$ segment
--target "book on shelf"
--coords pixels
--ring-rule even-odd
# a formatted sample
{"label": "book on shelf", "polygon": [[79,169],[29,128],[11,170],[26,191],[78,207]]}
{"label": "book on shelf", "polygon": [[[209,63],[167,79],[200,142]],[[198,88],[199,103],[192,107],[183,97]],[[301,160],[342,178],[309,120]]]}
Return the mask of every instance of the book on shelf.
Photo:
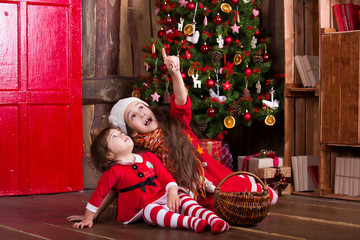
{"label": "book on shelf", "polygon": [[318,166],[316,165],[312,165],[308,167],[308,170],[311,177],[317,189],[318,187]]}
{"label": "book on shelf", "polygon": [[316,85],[319,81],[319,56],[307,55],[303,55],[302,58],[304,63],[304,67],[308,78],[308,80],[310,83],[310,87],[315,87]]}
{"label": "book on shelf", "polygon": [[311,156],[305,155],[307,156],[293,156],[291,157],[293,173],[294,181],[294,185],[295,191],[313,191],[317,188],[311,175],[310,174],[309,170],[308,170],[311,165],[313,170],[314,166],[318,166],[318,157],[316,156]]}
{"label": "book on shelf", "polygon": [[349,23],[348,18],[346,13],[345,4],[341,4],[340,7],[341,15],[344,27],[345,32],[346,31],[349,31],[350,30],[349,27]]}
{"label": "book on shelf", "polygon": [[310,87],[310,81],[309,83],[307,75],[306,73],[302,56],[298,55],[296,55],[294,59],[295,60],[295,64],[297,68],[298,72],[300,76],[300,78],[304,87]]}
{"label": "book on shelf", "polygon": [[334,193],[339,194],[351,196],[360,196],[360,158],[350,157],[337,157],[335,165],[335,178]]}
{"label": "book on shelf", "polygon": [[345,6],[345,10],[349,28],[349,30],[360,30],[360,5],[355,4],[351,3],[346,3],[348,4],[342,4]]}
{"label": "book on shelf", "polygon": [[294,188],[295,192],[298,192],[299,190],[299,179],[298,172],[297,161],[297,157],[293,156],[292,155],[291,160],[293,176]]}
{"label": "book on shelf", "polygon": [[337,31],[345,31],[345,27],[343,23],[343,19],[342,17],[340,4],[337,4],[332,6],[334,18],[336,23]]}
{"label": "book on shelf", "polygon": [[309,55],[299,56],[301,55],[296,55],[294,59],[295,60],[295,64],[297,68],[302,82],[304,87],[315,87],[316,85],[319,81],[319,57],[317,56]]}

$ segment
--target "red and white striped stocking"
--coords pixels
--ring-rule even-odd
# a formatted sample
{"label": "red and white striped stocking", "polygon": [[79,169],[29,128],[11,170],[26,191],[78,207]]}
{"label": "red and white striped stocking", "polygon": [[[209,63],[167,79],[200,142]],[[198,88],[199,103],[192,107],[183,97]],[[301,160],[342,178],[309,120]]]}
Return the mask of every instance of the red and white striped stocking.
{"label": "red and white striped stocking", "polygon": [[[262,186],[258,183],[256,183],[256,181],[254,177],[245,174],[243,175],[239,175],[239,176],[248,180],[248,182],[247,191],[252,192],[262,192]],[[275,205],[277,203],[278,199],[278,195],[271,187],[267,186],[267,187],[269,190],[270,197],[271,203],[271,205]]]}
{"label": "red and white striped stocking", "polygon": [[166,210],[165,208],[158,204],[153,203],[148,205],[144,208],[144,212],[143,216],[145,221],[150,224],[155,225],[162,226],[160,227],[176,228],[180,229],[185,228],[194,230],[197,232],[203,232],[206,227],[207,223],[206,221],[199,218],[194,217],[190,216],[186,216]]}
{"label": "red and white striped stocking", "polygon": [[203,219],[211,226],[211,232],[214,233],[220,233],[228,230],[229,229],[229,225],[224,220],[219,217],[213,212],[200,206],[195,200],[188,195],[184,193],[179,193],[179,197],[181,200],[181,214],[189,216],[191,216]]}

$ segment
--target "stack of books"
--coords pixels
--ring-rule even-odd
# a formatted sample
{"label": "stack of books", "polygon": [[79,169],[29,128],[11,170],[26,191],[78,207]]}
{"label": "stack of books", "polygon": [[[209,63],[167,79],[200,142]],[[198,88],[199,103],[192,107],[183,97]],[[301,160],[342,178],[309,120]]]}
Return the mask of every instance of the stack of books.
{"label": "stack of books", "polygon": [[293,174],[294,188],[295,192],[306,191],[314,191],[318,186],[318,157],[316,156],[292,156],[291,158]]}
{"label": "stack of books", "polygon": [[360,158],[350,157],[336,157],[335,174],[335,180],[334,193],[339,194],[353,196],[360,196]]}
{"label": "stack of books", "polygon": [[314,88],[319,81],[319,56],[305,55],[304,56],[296,55],[294,59],[295,59],[295,64],[300,76],[302,82],[304,87],[307,87]]}
{"label": "stack of books", "polygon": [[336,25],[337,31],[342,31],[359,30],[360,28],[360,5],[355,4],[351,3],[348,3],[344,4],[337,4],[332,6],[334,18]]}

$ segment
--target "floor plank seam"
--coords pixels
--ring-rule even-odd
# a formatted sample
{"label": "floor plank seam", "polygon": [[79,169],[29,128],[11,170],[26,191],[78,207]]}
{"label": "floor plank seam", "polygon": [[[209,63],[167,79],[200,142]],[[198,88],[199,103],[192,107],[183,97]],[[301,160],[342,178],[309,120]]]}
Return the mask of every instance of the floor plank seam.
{"label": "floor plank seam", "polygon": [[336,225],[344,226],[349,227],[360,228],[360,225],[358,224],[349,223],[337,221],[326,220],[322,219],[305,217],[290,215],[278,213],[275,213],[271,212],[270,215],[287,217],[295,219],[303,220],[308,221],[322,223]]}
{"label": "floor plank seam", "polygon": [[267,232],[259,230],[249,229],[249,228],[233,226],[231,224],[230,229],[236,229],[250,232],[263,234],[266,235],[274,236],[288,239],[301,240],[305,240],[305,238],[297,237],[289,235],[281,234],[277,233]]}
{"label": "floor plank seam", "polygon": [[13,231],[24,234],[30,236],[35,237],[41,239],[47,240],[51,240],[51,239],[35,234],[27,232],[25,232],[25,231],[10,227],[2,225],[1,223],[0,226],[0,227],[8,230]]}

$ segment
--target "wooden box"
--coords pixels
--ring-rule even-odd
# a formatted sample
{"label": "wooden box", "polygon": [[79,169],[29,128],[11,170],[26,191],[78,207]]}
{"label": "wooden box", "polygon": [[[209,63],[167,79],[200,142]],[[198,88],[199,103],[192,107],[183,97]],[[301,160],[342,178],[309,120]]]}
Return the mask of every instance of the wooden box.
{"label": "wooden box", "polygon": [[[279,196],[284,195],[291,195],[291,167],[287,167],[283,166],[283,167],[260,168],[255,168],[255,174],[263,181],[265,185],[269,185],[270,187],[274,188],[275,191],[278,192]],[[282,182],[286,182],[288,186],[281,188],[283,187],[278,187],[279,185],[279,181]],[[280,174],[276,174],[278,170]]]}
{"label": "wooden box", "polygon": [[321,143],[334,144],[347,144],[356,145],[360,144],[360,118],[359,111],[360,107],[359,96],[360,83],[359,78],[360,74],[359,70],[360,38],[360,31],[352,31],[348,32],[321,34],[321,70],[321,137]]}

